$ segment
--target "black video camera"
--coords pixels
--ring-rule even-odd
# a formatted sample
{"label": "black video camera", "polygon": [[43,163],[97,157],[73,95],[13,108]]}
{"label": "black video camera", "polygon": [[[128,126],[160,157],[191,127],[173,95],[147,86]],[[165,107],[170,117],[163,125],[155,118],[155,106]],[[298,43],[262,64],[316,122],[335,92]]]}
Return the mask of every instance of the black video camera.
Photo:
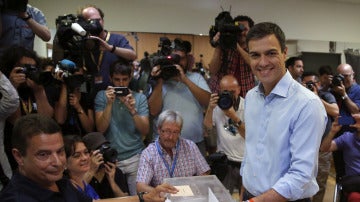
{"label": "black video camera", "polygon": [[233,100],[233,94],[231,92],[224,90],[226,91],[224,91],[220,93],[219,94],[218,105],[222,110],[226,110],[232,107],[234,103]]}
{"label": "black video camera", "polygon": [[331,86],[333,87],[337,86],[341,86],[341,83],[344,82],[344,76],[340,74],[339,74],[337,75],[336,75],[333,77]]}
{"label": "black video camera", "polygon": [[180,61],[180,56],[176,54],[170,54],[172,55],[164,56],[155,56],[153,59],[154,66],[159,65],[160,65],[161,72],[160,77],[164,79],[165,80],[167,80],[175,76],[178,76],[180,72],[179,71],[176,67],[175,64],[178,64]]}
{"label": "black video camera", "polygon": [[[220,13],[219,13],[217,17],[215,19],[215,25],[211,26],[209,31],[210,43],[213,47],[215,47],[219,45],[223,50],[230,49],[236,49],[237,43],[237,37],[245,28],[243,25],[239,24],[240,25],[235,24],[232,17],[228,11],[224,11]],[[220,32],[220,38],[218,42],[216,44],[213,40],[214,35],[215,36],[217,32]]]}
{"label": "black video camera", "polygon": [[64,58],[68,58],[74,60],[81,58],[84,52],[88,52],[96,50],[99,50],[99,41],[96,39],[90,38],[91,35],[95,36],[99,36],[103,29],[100,23],[99,19],[86,20],[82,17],[78,17],[72,14],[67,14],[69,15],[59,16],[56,20],[56,25],[57,29],[56,36],[58,40],[59,45],[64,49]]}
{"label": "black video camera", "polygon": [[115,163],[116,163],[117,159],[118,152],[114,149],[109,146],[109,145],[105,143],[106,144],[102,144],[99,148],[100,153],[103,155],[104,163],[108,162]]}

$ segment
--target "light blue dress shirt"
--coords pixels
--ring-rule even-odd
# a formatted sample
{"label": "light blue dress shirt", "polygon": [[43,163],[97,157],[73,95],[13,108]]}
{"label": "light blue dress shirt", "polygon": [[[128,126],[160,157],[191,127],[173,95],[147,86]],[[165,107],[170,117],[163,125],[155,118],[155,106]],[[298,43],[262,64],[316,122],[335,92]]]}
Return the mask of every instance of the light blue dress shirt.
{"label": "light blue dress shirt", "polygon": [[243,177],[243,183],[245,188],[252,194],[256,196],[260,195],[272,188],[281,195],[291,201],[313,196],[319,189],[316,181],[318,154],[321,138],[324,131],[327,119],[326,111],[318,96],[304,87],[291,77],[290,73],[287,71],[268,96],[264,96],[263,86],[260,84],[248,92],[245,101],[245,124],[246,128],[245,149],[245,157],[240,172]]}

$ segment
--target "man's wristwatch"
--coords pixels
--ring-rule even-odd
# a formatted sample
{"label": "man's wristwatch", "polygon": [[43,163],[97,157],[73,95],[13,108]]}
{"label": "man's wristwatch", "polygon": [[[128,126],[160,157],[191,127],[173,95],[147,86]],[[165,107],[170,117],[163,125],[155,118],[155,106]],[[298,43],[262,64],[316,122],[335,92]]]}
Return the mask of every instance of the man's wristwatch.
{"label": "man's wristwatch", "polygon": [[141,202],[145,202],[144,197],[143,199],[143,195],[149,193],[147,192],[138,192],[137,194],[139,198],[139,201]]}
{"label": "man's wristwatch", "polygon": [[22,20],[27,21],[31,18],[32,18],[32,16],[28,11],[27,14],[28,16],[24,18],[21,18]]}
{"label": "man's wristwatch", "polygon": [[340,98],[342,98],[342,100],[346,100],[348,97],[348,95],[346,94]]}

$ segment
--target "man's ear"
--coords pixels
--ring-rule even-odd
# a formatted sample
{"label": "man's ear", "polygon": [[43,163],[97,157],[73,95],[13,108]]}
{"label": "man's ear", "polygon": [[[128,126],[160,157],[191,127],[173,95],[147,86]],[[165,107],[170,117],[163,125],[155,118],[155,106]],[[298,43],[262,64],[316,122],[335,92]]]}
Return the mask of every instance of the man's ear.
{"label": "man's ear", "polygon": [[22,154],[21,153],[18,149],[14,148],[12,150],[12,154],[19,166],[24,165],[23,158]]}

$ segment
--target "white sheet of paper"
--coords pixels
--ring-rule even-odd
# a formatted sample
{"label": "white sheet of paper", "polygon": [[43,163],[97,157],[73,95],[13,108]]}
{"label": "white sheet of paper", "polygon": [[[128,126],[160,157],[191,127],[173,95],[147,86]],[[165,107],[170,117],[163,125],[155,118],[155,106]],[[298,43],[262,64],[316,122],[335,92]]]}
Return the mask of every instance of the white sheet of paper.
{"label": "white sheet of paper", "polygon": [[181,186],[174,186],[175,188],[179,190],[179,192],[175,194],[170,194],[173,196],[194,196],[194,195],[189,185],[183,185]]}
{"label": "white sheet of paper", "polygon": [[208,202],[220,202],[218,200],[210,188],[209,186],[208,191]]}

